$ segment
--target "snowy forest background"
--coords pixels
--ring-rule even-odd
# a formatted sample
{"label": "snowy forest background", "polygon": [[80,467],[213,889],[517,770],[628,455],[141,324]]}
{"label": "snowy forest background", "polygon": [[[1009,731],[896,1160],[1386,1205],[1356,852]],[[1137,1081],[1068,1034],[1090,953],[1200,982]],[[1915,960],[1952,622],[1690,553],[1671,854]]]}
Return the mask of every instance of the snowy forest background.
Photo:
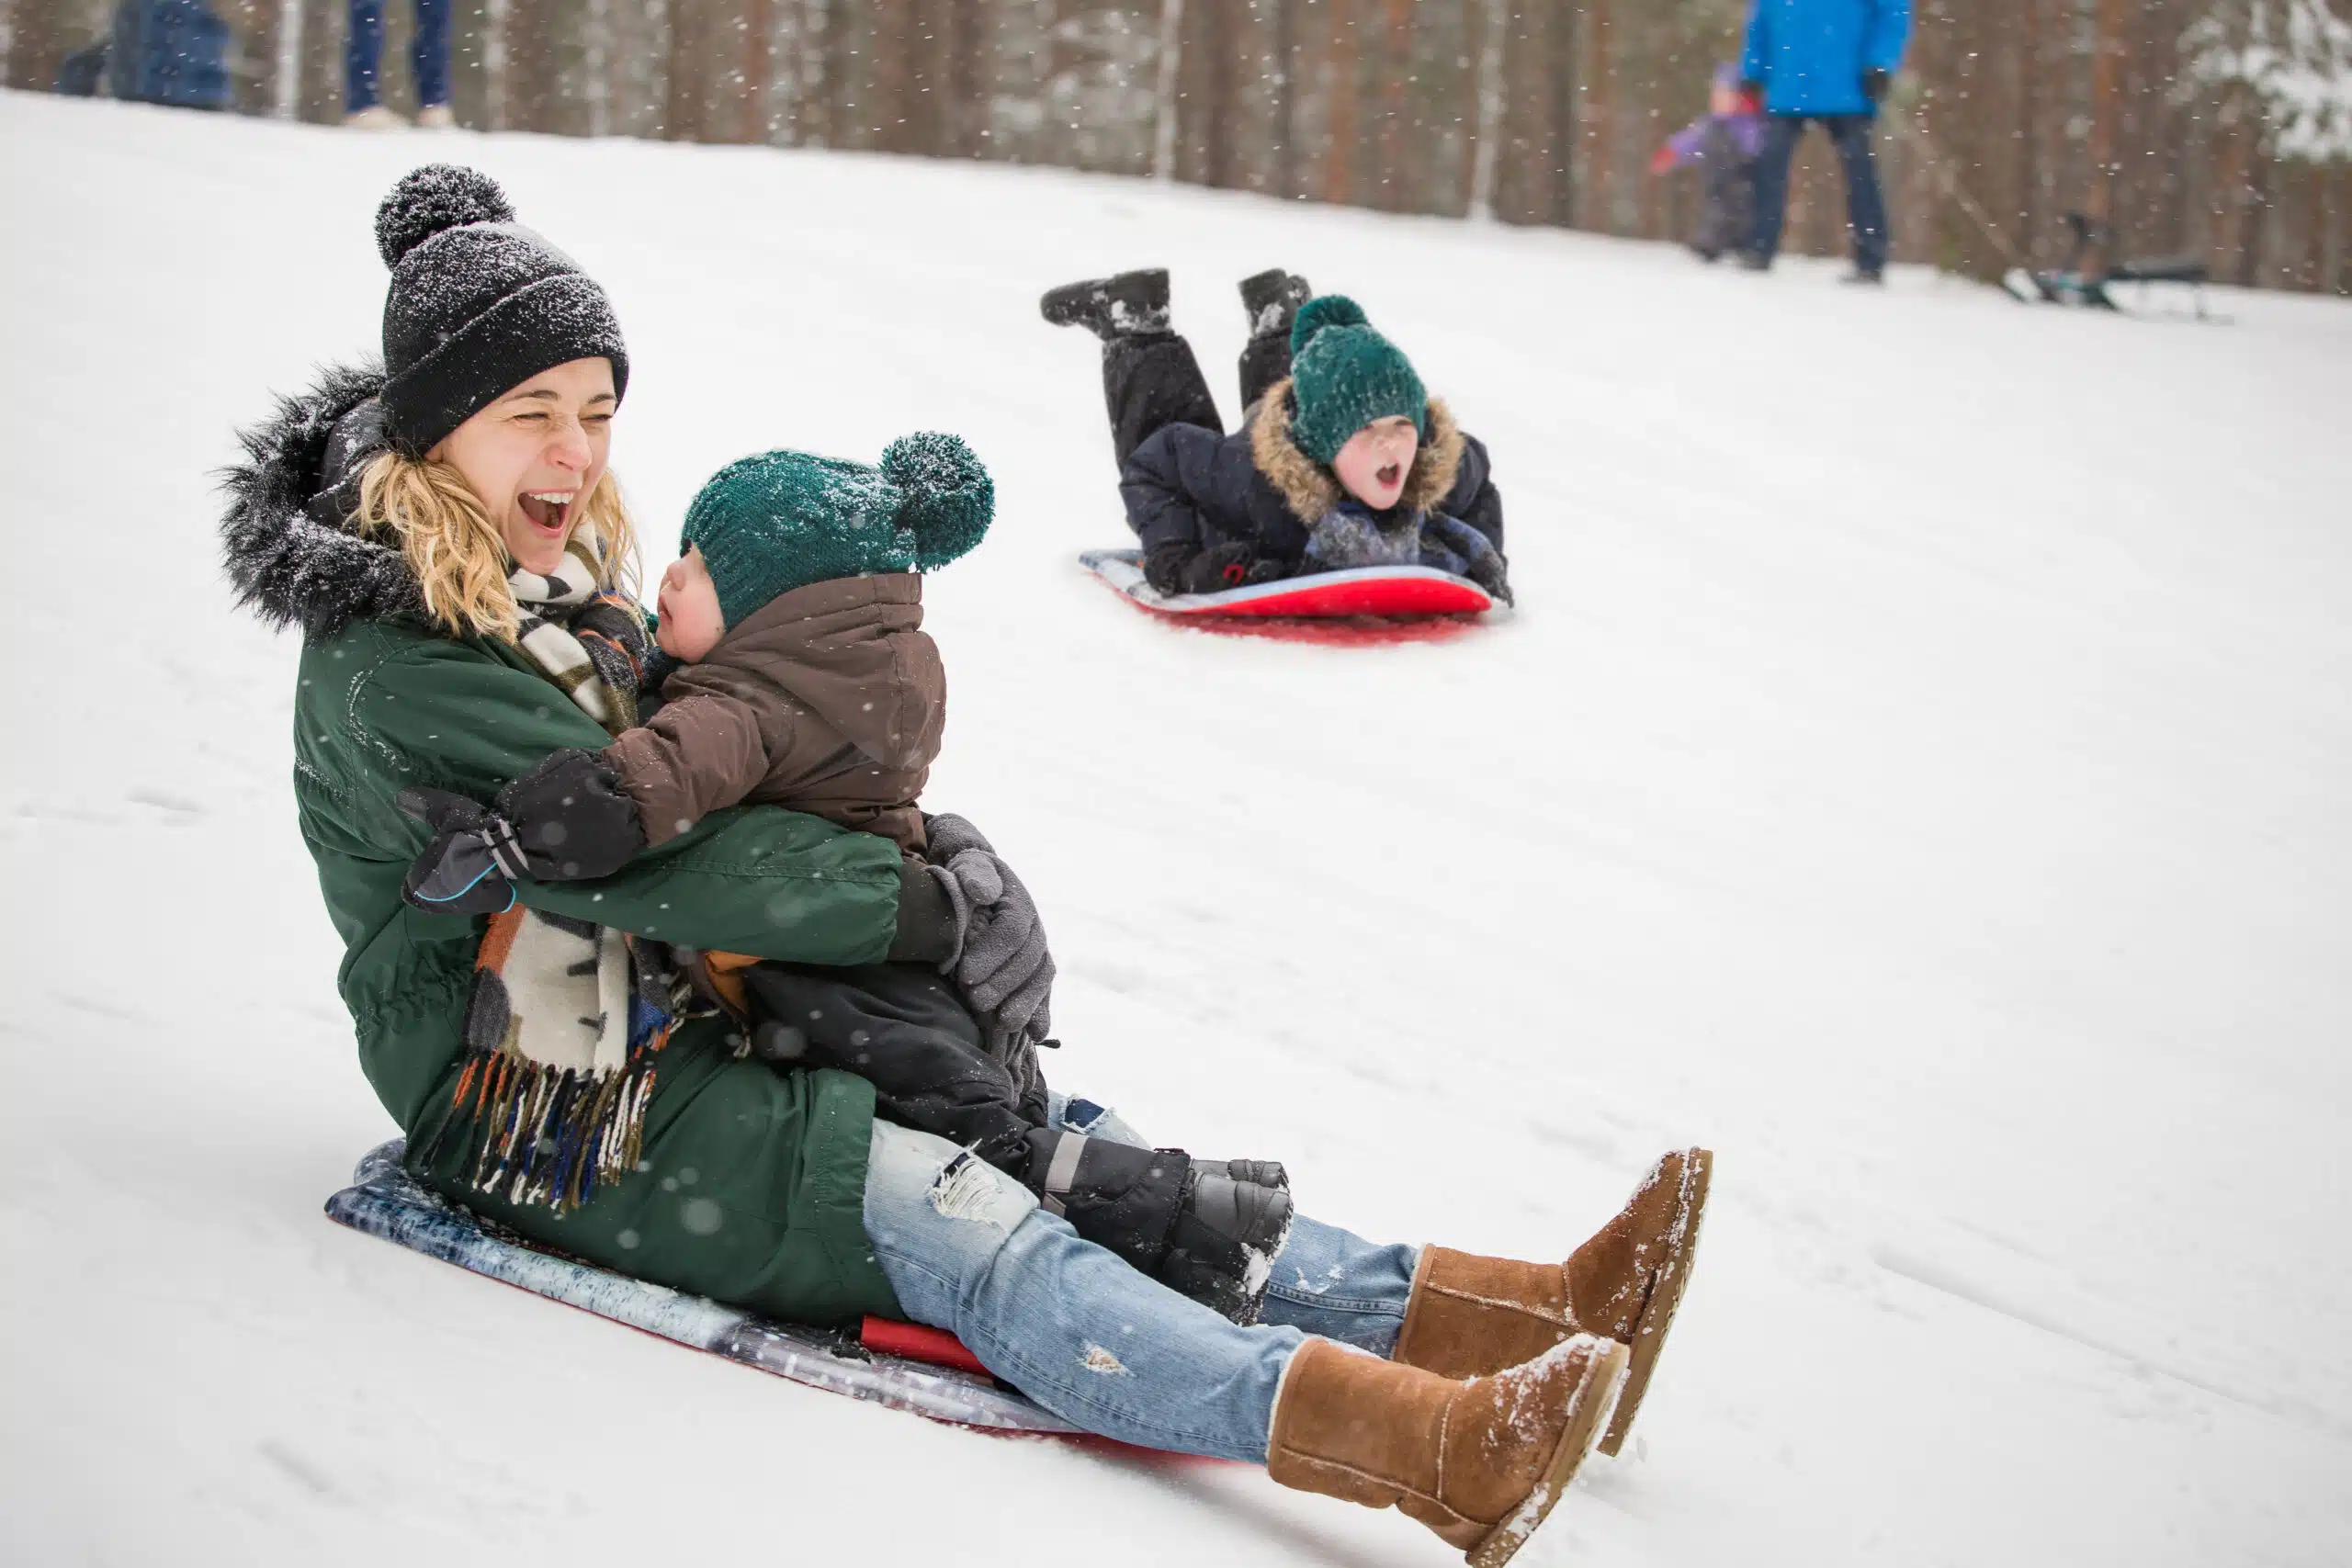
{"label": "snowy forest background", "polygon": [[[1086,0],[457,0],[455,110],[473,129],[849,148],[1148,175],[1360,207],[1660,238],[1684,231],[1696,182],[1645,173],[1651,148],[1702,108],[1711,68],[1737,55],[1744,0],[1147,0],[1125,6]],[[2339,0],[1917,0],[1914,39],[1881,137],[1901,259],[1990,278],[2018,259],[2057,260],[2068,209],[2108,214],[2127,255],[2191,254],[2239,284],[2352,293],[2352,23]],[[325,121],[340,118],[345,0],[215,0],[237,37],[237,105],[245,112]],[[0,0],[0,39],[10,85],[47,87],[62,55],[104,29],[110,0]],[[1829,147],[1808,138],[1793,187],[1789,244],[1815,254],[1842,251],[1843,205]],[[388,103],[413,108],[404,58],[410,7],[391,0],[383,77]]]}

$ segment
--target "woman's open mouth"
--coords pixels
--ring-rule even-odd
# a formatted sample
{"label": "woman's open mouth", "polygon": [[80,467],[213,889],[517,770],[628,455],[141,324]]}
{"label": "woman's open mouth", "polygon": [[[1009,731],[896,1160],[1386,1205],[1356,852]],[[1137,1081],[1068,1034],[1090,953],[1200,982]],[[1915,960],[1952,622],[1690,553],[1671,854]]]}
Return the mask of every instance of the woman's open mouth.
{"label": "woman's open mouth", "polygon": [[533,526],[551,537],[560,538],[564,536],[577,491],[526,492],[519,497],[520,508]]}
{"label": "woman's open mouth", "polygon": [[1403,468],[1401,463],[1392,462],[1383,466],[1376,470],[1375,477],[1376,483],[1384,489],[1394,487],[1401,481]]}

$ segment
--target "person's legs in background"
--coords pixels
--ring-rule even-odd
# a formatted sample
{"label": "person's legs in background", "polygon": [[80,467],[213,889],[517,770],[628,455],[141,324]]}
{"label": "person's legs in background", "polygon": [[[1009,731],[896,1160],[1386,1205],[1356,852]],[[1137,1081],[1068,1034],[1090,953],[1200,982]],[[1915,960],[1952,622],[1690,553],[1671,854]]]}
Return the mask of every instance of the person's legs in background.
{"label": "person's legs in background", "polygon": [[1777,115],[1767,118],[1763,143],[1757,166],[1755,230],[1742,264],[1758,270],[1768,268],[1775,257],[1782,231],[1790,173],[1794,152],[1805,126],[1804,117]]}
{"label": "person's legs in background", "polygon": [[1136,449],[1153,434],[1169,424],[1186,423],[1221,432],[1223,427],[1210,388],[1186,339],[1165,329],[1155,332],[1122,333],[1104,339],[1102,367],[1106,407],[1113,428],[1115,461],[1123,471]]}
{"label": "person's legs in background", "polygon": [[411,53],[413,77],[419,106],[418,125],[430,128],[446,128],[454,123],[450,109],[450,65],[452,15],[450,0],[414,0],[414,35]]}
{"label": "person's legs in background", "polygon": [[1083,280],[1050,289],[1041,299],[1042,315],[1052,325],[1082,325],[1102,340],[1104,395],[1117,465],[1123,471],[1135,450],[1156,431],[1177,423],[1223,431],[1213,396],[1187,342],[1170,328],[1170,278],[1165,269],[1140,269],[1103,278]]}
{"label": "person's legs in background", "polygon": [[382,0],[349,0],[345,71],[345,121],[350,124],[369,127],[396,124],[399,118],[379,102],[379,77],[383,29]]}
{"label": "person's legs in background", "polygon": [[1825,122],[1840,159],[1848,198],[1849,228],[1852,236],[1855,281],[1878,281],[1883,274],[1890,244],[1887,215],[1876,169],[1872,141],[1875,117],[1870,113],[1828,117]]}
{"label": "person's legs in background", "polygon": [[[1419,1258],[1418,1248],[1403,1244],[1377,1244],[1295,1212],[1287,1242],[1275,1259],[1261,1309],[1261,1324],[1286,1326],[1343,1342],[1383,1357],[1391,1355],[1400,1331]],[[1091,1101],[1049,1091],[1049,1124],[1084,1133],[1091,1137],[1147,1147],[1153,1146],[1113,1111]]]}

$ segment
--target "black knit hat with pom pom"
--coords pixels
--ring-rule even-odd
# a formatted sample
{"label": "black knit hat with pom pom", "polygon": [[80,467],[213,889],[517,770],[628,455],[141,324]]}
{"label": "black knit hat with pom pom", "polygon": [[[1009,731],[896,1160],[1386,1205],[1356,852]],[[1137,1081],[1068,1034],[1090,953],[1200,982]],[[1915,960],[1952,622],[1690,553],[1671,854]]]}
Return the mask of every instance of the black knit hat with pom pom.
{"label": "black knit hat with pom pom", "polygon": [[379,207],[375,225],[379,248],[391,272],[383,317],[382,342],[387,380],[381,395],[388,440],[406,456],[421,457],[470,416],[531,376],[575,359],[602,356],[611,361],[616,394],[625,394],[628,367],[619,326],[605,293],[571,258],[516,220],[514,209],[496,183],[473,168],[431,164],[404,175]]}

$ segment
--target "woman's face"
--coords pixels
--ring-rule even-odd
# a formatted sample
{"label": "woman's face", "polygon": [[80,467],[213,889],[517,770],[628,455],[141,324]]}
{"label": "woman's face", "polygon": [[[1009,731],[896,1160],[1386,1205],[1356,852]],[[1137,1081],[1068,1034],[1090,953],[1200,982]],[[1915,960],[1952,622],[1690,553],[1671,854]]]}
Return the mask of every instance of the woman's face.
{"label": "woman's face", "polygon": [[1413,422],[1403,416],[1391,416],[1376,421],[1352,435],[1335,455],[1331,467],[1343,488],[1359,501],[1376,511],[1385,511],[1398,501],[1418,449],[1419,434]]}
{"label": "woman's face", "polygon": [[519,384],[462,423],[427,455],[455,467],[477,496],[516,565],[541,575],[550,574],[561,563],[566,541],[585,501],[605,472],[616,396],[610,361],[599,355],[561,364]]}

